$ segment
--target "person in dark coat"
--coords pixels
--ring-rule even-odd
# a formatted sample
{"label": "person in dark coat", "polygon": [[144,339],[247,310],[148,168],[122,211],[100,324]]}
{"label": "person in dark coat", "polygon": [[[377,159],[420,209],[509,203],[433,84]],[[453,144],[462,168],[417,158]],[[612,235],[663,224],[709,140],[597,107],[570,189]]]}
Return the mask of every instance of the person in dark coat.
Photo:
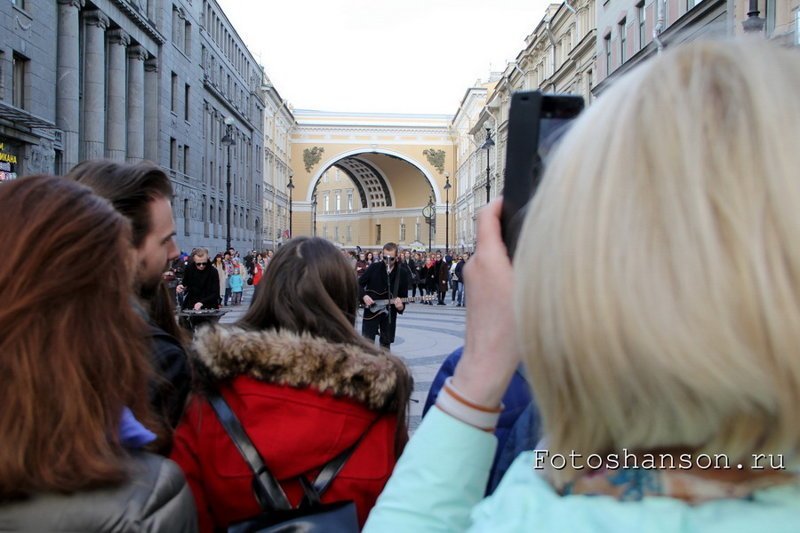
{"label": "person in dark coat", "polygon": [[447,293],[449,276],[449,265],[443,258],[441,253],[437,253],[435,267],[435,275],[436,289],[438,297],[438,305],[446,305],[445,298]]}
{"label": "person in dark coat", "polygon": [[208,251],[203,248],[197,248],[192,252],[193,262],[186,270],[182,284],[177,287],[178,292],[186,293],[182,309],[192,309],[196,311],[203,309],[217,309],[219,305],[219,279],[217,271],[209,263]]}
{"label": "person in dark coat", "polygon": [[[114,208],[130,222],[135,267],[134,280],[136,303],[139,313],[148,323],[146,334],[151,350],[151,360],[156,373],[150,385],[151,405],[163,426],[170,429],[177,426],[191,388],[191,374],[184,345],[184,333],[175,320],[174,300],[162,277],[172,266],[177,279],[183,278],[186,266],[174,239],[175,229],[171,205],[173,190],[170,180],[159,167],[151,163],[125,164],[102,160],[92,160],[79,163],[64,177],[89,187],[96,194],[109,200]],[[169,452],[170,440],[167,436],[158,451],[165,454]]]}
{"label": "person in dark coat", "polygon": [[398,260],[398,250],[396,244],[391,242],[384,245],[382,257],[384,261],[373,263],[359,278],[358,283],[360,290],[361,301],[368,307],[378,300],[386,300],[390,302],[383,308],[375,312],[365,308],[362,326],[362,335],[374,342],[376,335],[380,335],[380,344],[388,350],[395,337],[397,315],[404,312],[404,304],[401,300],[407,297],[409,280],[406,269],[400,267]]}

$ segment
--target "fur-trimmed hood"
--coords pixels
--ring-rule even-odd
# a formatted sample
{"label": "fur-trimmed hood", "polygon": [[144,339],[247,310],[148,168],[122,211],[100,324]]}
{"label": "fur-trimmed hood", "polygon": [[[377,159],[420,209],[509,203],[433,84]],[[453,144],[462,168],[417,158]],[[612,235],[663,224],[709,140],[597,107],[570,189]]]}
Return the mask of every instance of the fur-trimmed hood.
{"label": "fur-trimmed hood", "polygon": [[195,336],[193,346],[202,381],[221,382],[240,376],[247,376],[264,382],[301,388],[310,387],[338,396],[343,396],[367,405],[370,409],[387,410],[394,402],[399,379],[409,379],[396,359],[370,353],[357,345],[339,344],[307,334],[299,335],[293,332],[269,330],[251,331],[240,328],[215,325],[201,329]]}

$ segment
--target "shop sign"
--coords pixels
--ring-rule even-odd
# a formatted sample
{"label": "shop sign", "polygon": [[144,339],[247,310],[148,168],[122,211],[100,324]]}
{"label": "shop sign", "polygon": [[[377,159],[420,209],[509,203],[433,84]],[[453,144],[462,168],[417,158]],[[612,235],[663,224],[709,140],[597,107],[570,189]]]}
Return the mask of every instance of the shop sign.
{"label": "shop sign", "polygon": [[17,156],[13,154],[6,151],[5,143],[0,143],[0,163],[17,164]]}

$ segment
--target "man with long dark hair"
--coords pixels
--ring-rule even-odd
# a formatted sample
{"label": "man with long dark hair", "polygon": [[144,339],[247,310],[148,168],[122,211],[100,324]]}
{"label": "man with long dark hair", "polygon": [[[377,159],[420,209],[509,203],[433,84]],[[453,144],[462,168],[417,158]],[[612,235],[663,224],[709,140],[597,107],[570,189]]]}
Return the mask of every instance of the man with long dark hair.
{"label": "man with long dark hair", "polygon": [[175,229],[171,205],[173,190],[169,179],[160,168],[151,163],[125,164],[102,160],[82,162],[73,168],[66,177],[90,187],[96,194],[109,200],[116,210],[131,222],[136,290],[142,312],[148,320],[153,366],[160,376],[151,383],[151,400],[155,413],[170,427],[175,427],[180,419],[186,399],[191,388],[191,375],[182,341],[183,335],[175,320],[174,307],[162,278],[171,263],[180,253],[174,239]]}

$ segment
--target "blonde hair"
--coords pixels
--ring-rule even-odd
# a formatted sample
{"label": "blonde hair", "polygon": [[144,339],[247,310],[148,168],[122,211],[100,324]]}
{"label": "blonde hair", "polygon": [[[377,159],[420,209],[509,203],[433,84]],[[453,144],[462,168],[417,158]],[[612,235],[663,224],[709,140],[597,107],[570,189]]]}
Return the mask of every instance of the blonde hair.
{"label": "blonde hair", "polygon": [[[709,453],[728,453],[731,462],[755,452],[794,455],[800,442],[797,408],[800,402],[800,166],[800,99],[800,55],[760,41],[695,42],[669,51],[623,77],[581,117],[556,151],[525,223],[516,263],[518,330],[551,453],[606,453],[618,451],[686,448]],[[555,474],[565,480],[575,475],[574,470]]]}

